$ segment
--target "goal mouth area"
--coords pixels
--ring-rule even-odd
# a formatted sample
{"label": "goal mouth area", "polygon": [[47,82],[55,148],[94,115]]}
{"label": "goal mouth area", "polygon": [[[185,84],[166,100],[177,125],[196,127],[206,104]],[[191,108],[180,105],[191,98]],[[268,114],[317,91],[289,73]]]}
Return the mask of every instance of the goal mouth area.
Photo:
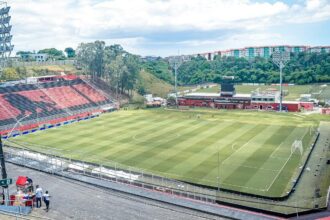
{"label": "goal mouth area", "polygon": [[291,154],[297,153],[297,151],[299,152],[302,157],[304,151],[303,146],[302,140],[296,140],[292,143],[291,150]]}

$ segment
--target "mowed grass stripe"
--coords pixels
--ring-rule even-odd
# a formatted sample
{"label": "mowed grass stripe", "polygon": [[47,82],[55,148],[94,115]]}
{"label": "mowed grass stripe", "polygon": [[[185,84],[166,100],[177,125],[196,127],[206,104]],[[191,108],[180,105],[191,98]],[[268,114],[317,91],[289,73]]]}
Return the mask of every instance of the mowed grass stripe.
{"label": "mowed grass stripe", "polygon": [[[92,147],[98,144],[98,140],[97,137],[99,134],[106,133],[111,133],[111,128],[105,127],[98,125],[100,126],[96,126],[92,128],[94,129],[89,128],[85,128],[84,130],[80,129],[80,127],[76,127],[74,128],[76,132],[75,138],[72,138],[72,135],[68,134],[66,134],[64,130],[63,132],[64,132],[59,141],[56,143],[53,142],[52,144],[61,145],[63,145],[62,149],[69,149],[74,151],[75,150],[85,147],[85,146]],[[131,120],[127,119],[121,122],[125,124],[121,126],[123,129],[131,123],[134,123],[140,121],[142,117],[135,117],[137,118],[132,117]],[[111,126],[115,126],[117,125],[113,125]]]}
{"label": "mowed grass stripe", "polygon": [[301,127],[295,127],[291,133],[287,136],[279,146],[277,146],[275,150],[271,153],[266,162],[266,163],[263,164],[263,168],[267,169],[280,170],[283,164],[291,153],[291,149],[292,143],[298,138],[296,137],[301,137],[301,134],[305,133],[306,129],[307,128]]}
{"label": "mowed grass stripe", "polygon": [[[124,126],[116,127],[112,128],[114,129],[108,128],[109,130],[106,129],[98,130],[95,132],[92,130],[90,130],[89,137],[83,138],[79,141],[75,141],[74,145],[79,147],[79,149],[80,150],[84,150],[84,151],[83,155],[94,154],[97,149],[99,148],[108,147],[108,149],[111,145],[111,143],[114,143],[126,137],[128,132],[136,131],[138,128],[147,124],[153,123],[159,119],[155,118],[151,118],[147,119],[143,118],[139,118],[135,123],[127,122]],[[71,148],[74,150],[78,149],[78,148]],[[89,138],[92,136],[94,138]],[[79,142],[81,143],[79,146]]]}
{"label": "mowed grass stripe", "polygon": [[[65,149],[65,144],[69,141],[75,140],[80,134],[80,136],[91,131],[95,132],[101,126],[96,126],[92,123],[94,123],[94,118],[88,121],[77,122],[73,124],[67,125],[61,127],[49,129],[44,131],[42,131],[28,135],[27,141],[26,141],[25,137],[24,140],[29,143],[46,143],[45,146],[50,146]],[[135,120],[133,116],[132,118],[127,118],[122,121],[118,121],[111,125],[116,126],[120,125],[125,121],[131,121]],[[111,115],[107,115],[108,117],[104,117],[105,119],[104,123],[108,123],[110,119],[112,119]],[[18,139],[17,138],[18,143],[24,137]],[[68,148],[72,147],[71,144]],[[141,119],[144,116],[140,116]],[[92,125],[93,129],[90,129]],[[96,120],[101,118],[97,118]]]}
{"label": "mowed grass stripe", "polygon": [[144,143],[148,142],[154,144],[153,140],[159,140],[159,136],[167,136],[171,134],[175,133],[175,130],[180,129],[184,129],[185,127],[189,127],[189,125],[195,126],[199,123],[196,121],[186,121],[183,123],[174,123],[175,118],[174,120],[167,120],[168,123],[162,125],[156,124],[148,129],[144,128],[138,133],[136,135],[141,137],[146,136],[152,134],[152,137],[140,140],[133,139],[132,136],[127,137],[126,140],[121,140],[118,144],[118,149],[120,150],[107,156],[108,159],[113,158],[120,162],[124,164],[132,164],[130,163],[124,163],[130,160],[130,158],[134,157],[141,152],[148,151],[149,147]]}
{"label": "mowed grass stripe", "polygon": [[[263,144],[247,158],[244,161],[238,169],[240,173],[244,173],[244,174],[248,171],[249,175],[243,175],[238,178],[244,186],[249,187],[266,188],[264,187],[268,185],[269,181],[272,181],[272,177],[278,173],[278,170],[274,169],[274,171],[268,170],[270,175],[266,175],[271,178],[265,178],[265,170],[259,169],[263,167],[266,162],[271,154],[275,151],[276,147],[280,145],[282,141],[286,139],[294,129],[294,126],[283,126],[278,129],[281,129],[281,132],[274,132],[272,136],[267,139],[264,144]],[[234,182],[237,177],[236,170],[232,175],[226,178],[226,182]],[[252,181],[252,184],[249,184],[249,181],[254,178],[260,181]]]}
{"label": "mowed grass stripe", "polygon": [[[208,134],[208,133],[213,130],[211,129],[219,126],[218,123],[214,123],[216,124],[211,125],[203,130],[199,130],[202,128],[198,127],[190,132],[187,132],[188,127],[183,129],[177,130],[180,132],[177,132],[178,136],[168,138],[168,141],[165,143],[161,143],[154,148],[153,148],[151,154],[152,152],[153,156],[149,157],[145,160],[140,162],[139,166],[149,167],[151,170],[153,165],[155,165],[161,161],[165,159],[167,154],[174,151],[177,152],[177,156],[181,154],[179,152],[181,148],[185,148],[189,147],[198,140],[200,140],[199,136],[200,137],[204,136],[200,133],[197,132],[200,131],[204,133],[204,134]],[[196,134],[189,138],[185,138],[191,135],[192,134]],[[222,123],[225,124],[229,124],[227,123]],[[164,158],[162,156],[163,154]]]}
{"label": "mowed grass stripe", "polygon": [[[160,141],[164,142],[168,139],[164,138],[170,136],[172,137],[176,135],[176,131],[179,130],[194,129],[192,128],[198,127],[202,124],[205,124],[205,122],[197,121],[199,120],[188,120],[181,122],[176,121],[168,126],[164,127],[165,128],[160,127],[156,129],[149,133],[144,131],[141,136],[139,135],[141,139],[139,140],[135,140],[133,143],[136,147],[131,151],[126,154],[127,158],[123,160],[128,160],[132,157],[134,157],[142,152],[148,151],[151,147],[156,147],[162,143]],[[145,136],[148,135],[150,136]]]}
{"label": "mowed grass stripe", "polygon": [[[146,133],[149,133],[156,129],[163,127],[165,127],[174,122],[175,122],[175,119],[169,119],[160,121],[159,119],[154,120],[150,120],[154,118],[151,118],[147,120],[144,120],[142,124],[136,125],[134,125],[131,129],[127,130],[120,131],[121,134],[106,142],[108,143],[108,144],[100,148],[96,148],[92,149],[88,152],[88,154],[95,155],[99,154],[103,157],[109,159],[112,157],[117,159],[117,154],[121,155],[123,150],[129,149],[131,150],[135,148],[134,143],[136,140],[133,139],[133,136],[138,135],[142,135]],[[143,129],[140,128],[143,127]]]}
{"label": "mowed grass stripe", "polygon": [[[291,183],[292,174],[297,171],[301,157],[298,153],[293,155],[277,178],[273,178],[278,174],[278,170],[282,167],[288,152],[291,152],[291,144],[299,136],[315,125],[314,118],[307,116],[303,118],[294,116],[290,114],[280,115],[274,113],[229,111],[206,111],[197,109],[192,111],[166,111],[159,109],[146,110],[122,111],[103,115],[97,118],[22,137],[22,141],[34,141],[41,146],[36,145],[34,149],[47,152],[49,150],[41,145],[51,145],[56,148],[69,145],[61,156],[69,155],[81,160],[92,161],[97,163],[113,165],[112,161],[151,170],[160,175],[207,185],[217,186],[217,151],[220,150],[220,162],[225,161],[220,167],[220,185],[225,188],[264,195],[280,196],[287,190],[286,186]],[[264,143],[261,139],[269,139],[276,129],[267,126],[290,126],[297,127],[283,139],[281,144],[268,142],[263,157],[263,162],[252,160]],[[244,168],[243,179],[229,180],[233,182],[226,182],[226,178],[235,175],[242,176],[237,167]],[[303,138],[304,149],[308,149],[310,137],[306,134]],[[234,130],[235,123],[242,124]],[[276,132],[289,133],[282,129]],[[249,173],[250,177],[244,177],[245,173]],[[270,187],[270,180],[275,183]],[[267,192],[263,190],[267,188],[271,189]],[[186,132],[183,136],[182,131]]]}
{"label": "mowed grass stripe", "polygon": [[197,135],[182,142],[171,148],[159,151],[156,155],[143,162],[143,164],[151,167],[151,169],[157,169],[158,166],[161,172],[165,172],[173,167],[173,161],[182,161],[190,157],[193,153],[188,151],[188,149],[195,149],[196,151],[200,151],[209,144],[212,139],[212,137],[217,136],[219,131],[224,129],[229,126],[233,125],[233,122],[222,122],[212,128],[208,129],[202,133]]}
{"label": "mowed grass stripe", "polygon": [[[160,139],[165,141],[157,144],[150,145],[150,140],[145,140],[147,141],[143,143],[150,147],[143,151],[138,151],[138,154],[125,160],[124,162],[129,164],[131,165],[135,165],[139,166],[140,163],[146,159],[153,157],[159,153],[169,148],[174,148],[182,142],[187,141],[192,141],[191,139],[195,138],[198,135],[202,133],[207,132],[207,130],[211,129],[217,125],[215,124],[211,124],[201,121],[200,123],[195,126],[183,126],[179,129],[174,129],[173,132],[175,132],[180,131],[180,135],[176,138],[166,139],[168,135],[168,133],[161,134],[154,137],[158,140]],[[149,169],[151,167],[144,167],[145,169]]]}
{"label": "mowed grass stripe", "polygon": [[[236,151],[230,156],[221,163],[226,165],[230,165],[231,169],[223,173],[222,178],[224,180],[223,183],[227,183],[231,184],[236,183],[240,183],[241,186],[245,186],[246,182],[243,181],[250,176],[250,171],[252,168],[244,167],[242,166],[249,158],[252,155],[263,146],[268,139],[270,137],[282,127],[271,125],[259,133],[254,136],[251,140]],[[249,172],[247,174],[246,171],[249,168]],[[264,181],[263,179],[259,181]]]}
{"label": "mowed grass stripe", "polygon": [[[209,157],[206,157],[204,161],[200,163],[193,166],[183,174],[185,177],[192,176],[198,180],[198,182],[202,184],[210,181],[214,183],[214,179],[217,177],[218,159],[218,149],[214,153],[209,155]],[[255,135],[263,130],[268,126],[264,125],[250,125],[244,130],[246,131],[242,133],[235,132],[233,133],[237,135],[235,140],[234,139],[226,145],[221,147],[219,151],[219,155],[220,163],[233,154],[237,148],[233,149],[232,143],[237,143],[243,145],[255,137]],[[202,169],[204,166],[205,170]]]}
{"label": "mowed grass stripe", "polygon": [[160,169],[161,172],[168,172],[175,167],[177,173],[180,173],[180,167],[176,166],[173,167],[173,164],[178,161],[183,161],[179,164],[181,164],[181,169],[186,170],[191,168],[191,166],[195,166],[194,164],[198,162],[198,161],[191,160],[191,157],[198,155],[200,157],[204,157],[199,153],[214,143],[220,141],[218,140],[222,138],[241,127],[243,125],[240,123],[234,123],[224,122],[219,125],[211,130],[205,134],[198,135],[198,139],[196,136],[196,142],[192,144],[180,144],[184,147],[177,148],[179,147],[177,146],[173,149],[168,150],[163,152],[156,155],[153,161],[155,163],[150,163],[147,165],[153,165],[152,169]]}
{"label": "mowed grass stripe", "polygon": [[[198,179],[205,176],[205,172],[208,172],[213,169],[217,166],[217,153],[221,148],[225,153],[225,148],[229,147],[228,148],[230,153],[234,152],[231,147],[233,142],[240,138],[244,137],[244,136],[249,130],[254,128],[257,125],[248,124],[236,123],[231,126],[226,127],[226,130],[221,130],[216,138],[216,141],[201,149],[202,150],[197,152],[192,149],[187,149],[188,153],[189,152],[195,152],[194,154],[191,153],[189,157],[186,158],[176,165],[172,167],[173,168],[167,172],[174,173],[178,173],[181,175],[185,174],[185,176],[191,174]],[[224,155],[221,156],[224,157]]]}

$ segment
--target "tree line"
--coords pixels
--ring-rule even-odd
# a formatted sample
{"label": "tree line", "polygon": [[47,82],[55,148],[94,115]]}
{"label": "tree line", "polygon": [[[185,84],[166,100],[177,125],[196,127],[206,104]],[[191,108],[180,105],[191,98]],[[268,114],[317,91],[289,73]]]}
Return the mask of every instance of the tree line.
{"label": "tree line", "polygon": [[[64,52],[55,48],[49,48],[43,49],[38,51],[37,54],[46,54],[49,56],[48,59],[55,60],[64,60],[68,58],[74,58],[75,56],[75,51],[72,47],[69,47],[65,48]],[[16,56],[20,56],[23,60],[28,61],[34,61],[32,57],[28,56],[31,54],[35,54],[35,52],[27,51],[18,51],[17,53],[16,51]],[[64,55],[66,54],[66,56]],[[65,51],[65,54],[64,53]]]}
{"label": "tree line", "polygon": [[135,90],[138,78],[138,75],[141,68],[141,64],[138,56],[131,54],[126,51],[119,45],[111,45],[107,46],[104,41],[97,41],[89,43],[81,43],[78,47],[76,51],[76,58],[77,66],[83,70],[84,74],[88,75],[92,78],[96,77],[101,78],[106,82],[113,88],[117,90],[121,93],[132,94],[133,90]]}
{"label": "tree line", "polygon": [[[194,84],[198,84],[208,82],[213,82],[217,83],[221,82],[222,76],[234,76],[237,83],[279,83],[279,68],[273,63],[271,59],[267,59],[260,57],[250,60],[244,58],[224,57],[216,56],[214,60],[210,61],[201,56],[193,58],[189,61],[183,63],[178,70],[178,80],[181,85]],[[286,65],[283,71],[283,81],[286,83],[305,84],[312,83],[325,83],[330,82],[330,53],[304,53],[292,54],[291,53],[290,60]],[[166,59],[160,58],[144,62],[143,67],[156,76],[170,83],[173,83],[172,71]]]}
{"label": "tree line", "polygon": [[[265,59],[257,56],[254,60],[248,60],[244,58],[226,57],[221,57],[217,56],[213,61],[208,61],[203,57],[200,56],[182,64],[179,69],[178,79],[183,84],[197,84],[207,82],[221,82],[222,76],[235,76],[236,82],[253,83],[279,83],[279,68],[273,63],[271,59]],[[300,53],[298,54],[291,54],[290,62],[288,62],[283,70],[283,81],[286,83],[305,84],[312,83],[323,83],[330,82],[330,53]]]}
{"label": "tree line", "polygon": [[[102,40],[88,43],[81,43],[76,50],[71,48],[66,48],[67,57],[74,57],[79,69],[81,68],[84,74],[101,78],[114,88],[118,88],[119,92],[123,92],[132,93],[133,90],[144,92],[143,83],[139,82],[139,71],[143,69],[161,79],[173,85],[174,81],[173,72],[166,58],[142,59],[139,56],[131,54],[126,51],[119,45],[107,45]],[[279,71],[277,66],[271,60],[260,57],[250,60],[244,58],[226,57],[217,56],[210,62],[203,57],[197,56],[188,61],[184,62],[178,69],[178,80],[181,85],[206,83],[207,82],[213,82],[217,83],[221,82],[222,76],[234,76],[237,83],[279,83]],[[330,53],[309,53],[304,52],[297,54],[291,54],[291,58],[283,70],[283,79],[284,83],[306,84],[309,83],[326,83],[330,82]],[[1,75],[0,80],[13,80],[27,74],[25,69],[5,69]],[[39,53],[46,53],[57,59],[65,58],[63,52],[54,48],[40,50]],[[18,55],[32,52],[26,51],[18,51]]]}

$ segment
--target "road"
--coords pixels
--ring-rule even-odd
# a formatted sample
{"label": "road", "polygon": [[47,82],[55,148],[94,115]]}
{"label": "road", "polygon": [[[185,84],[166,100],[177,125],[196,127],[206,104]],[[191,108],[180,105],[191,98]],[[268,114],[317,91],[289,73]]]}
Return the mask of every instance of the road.
{"label": "road", "polygon": [[[141,219],[145,220],[152,219],[176,219],[189,220],[224,219],[215,216],[175,206],[141,198],[109,190],[99,188],[86,184],[60,177],[7,163],[7,168],[8,176],[15,181],[18,175],[26,175],[33,179],[34,185],[39,184],[44,190],[48,190],[51,197],[50,211],[46,212],[43,208],[45,208],[44,203],[42,209],[34,209],[31,215],[52,219],[93,219],[97,220],[114,219],[118,220],[125,219],[129,220],[136,219]],[[14,184],[10,188],[10,192],[14,192],[16,188]]]}

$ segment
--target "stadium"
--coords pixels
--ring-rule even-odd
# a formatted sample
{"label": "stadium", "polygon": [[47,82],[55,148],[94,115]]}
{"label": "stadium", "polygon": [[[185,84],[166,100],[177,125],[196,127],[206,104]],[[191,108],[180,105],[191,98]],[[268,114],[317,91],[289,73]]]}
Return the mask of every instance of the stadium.
{"label": "stadium", "polygon": [[[280,115],[276,112],[260,112],[241,110],[215,110],[204,108],[179,110],[175,108],[135,110],[129,109],[119,109],[115,100],[99,87],[97,81],[84,77],[73,75],[27,78],[24,83],[20,82],[1,88],[1,133],[9,161],[16,163],[25,163],[41,159],[48,164],[46,168],[52,172],[59,169],[63,172],[72,172],[90,176],[100,176],[108,180],[148,188],[167,193],[189,196],[190,193],[202,200],[247,207],[268,212],[269,204],[279,203],[272,211],[279,214],[295,212],[294,207],[281,205],[289,200],[292,194],[296,189],[320,135],[320,129],[328,131],[329,125],[312,116],[287,113]],[[300,211],[308,211],[304,202]],[[321,197],[319,202],[325,204],[325,198]],[[249,201],[249,205],[244,204]]]}
{"label": "stadium", "polygon": [[[18,51],[16,57],[10,56],[13,49],[9,11],[10,7],[5,2],[0,4],[0,138],[1,197],[0,214],[7,213],[11,217],[50,219],[38,210],[37,194],[34,187],[41,183],[54,191],[54,203],[49,216],[58,219],[167,219],[269,219],[294,218],[302,215],[304,219],[323,217],[329,214],[330,172],[330,123],[329,46],[293,46],[287,45],[250,47],[190,55],[163,57],[144,57],[130,53],[117,44],[109,45],[102,41],[82,43],[75,50],[69,47],[62,51],[55,48],[48,48],[38,51]],[[284,77],[282,71],[287,63],[289,67]],[[143,216],[140,209],[149,209]]]}

